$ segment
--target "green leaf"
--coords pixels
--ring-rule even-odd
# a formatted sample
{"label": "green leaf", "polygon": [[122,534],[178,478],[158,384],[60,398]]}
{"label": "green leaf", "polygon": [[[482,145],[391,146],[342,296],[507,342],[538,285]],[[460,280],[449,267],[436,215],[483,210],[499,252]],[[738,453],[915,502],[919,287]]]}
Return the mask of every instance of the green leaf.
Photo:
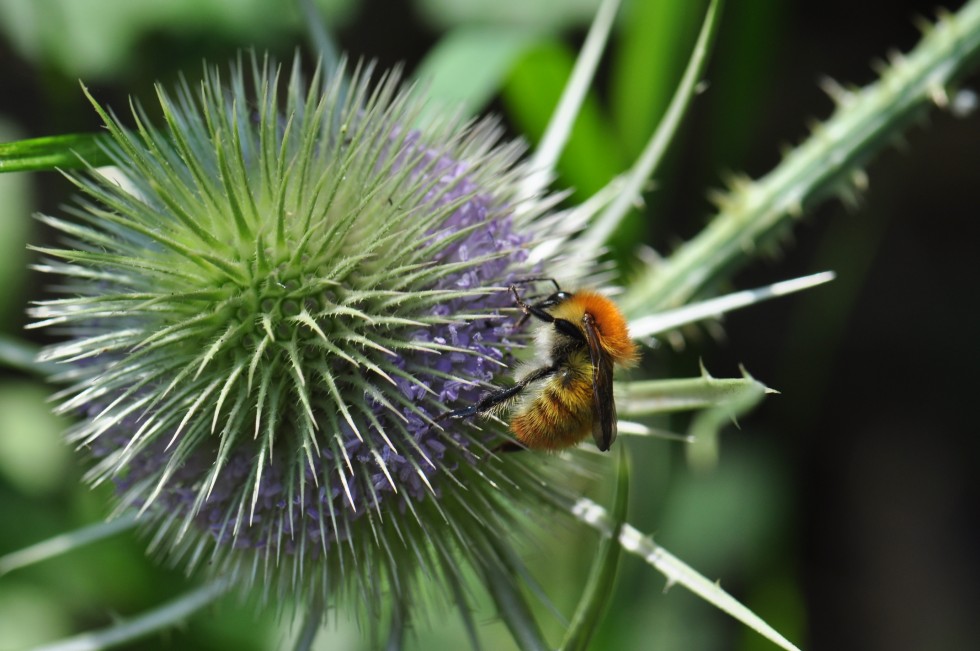
{"label": "green leaf", "polygon": [[484,26],[464,26],[449,32],[428,53],[413,75],[427,87],[426,95],[437,103],[459,108],[465,115],[473,115],[482,110],[499,89],[519,57],[539,39],[532,31],[511,28]]}
{"label": "green leaf", "polygon": [[[534,141],[540,140],[559,101],[566,81],[570,76],[574,65],[574,55],[565,45],[554,41],[547,41],[527,53],[515,67],[503,89],[502,97],[509,115],[518,125],[521,131]],[[562,179],[560,185],[573,187],[577,198],[586,198],[599,190],[629,164],[594,93],[590,93],[585,98],[574,124],[571,137],[567,143],[557,166]]]}
{"label": "green leaf", "polygon": [[98,134],[70,134],[23,140],[0,144],[0,172],[50,170],[58,168],[65,169],[75,169],[108,164],[110,159],[100,145],[105,136]]}
{"label": "green leaf", "polygon": [[622,549],[618,542],[619,529],[626,520],[629,498],[629,482],[630,468],[625,446],[620,445],[617,467],[617,480],[611,517],[615,524],[612,536],[602,538],[584,592],[560,649],[564,651],[587,651],[590,642],[612,598],[614,584]]}
{"label": "green leaf", "polygon": [[619,137],[632,156],[638,155],[649,136],[662,117],[680,79],[683,69],[681,63],[688,57],[704,15],[706,2],[698,0],[694,2],[635,2],[629,3],[618,44],[612,78],[611,103],[613,122],[617,127]]}
{"label": "green leaf", "polygon": [[444,29],[461,24],[492,23],[507,25],[533,26],[552,30],[575,25],[588,24],[601,0],[494,0],[489,2],[485,0],[415,0],[414,7],[422,17],[436,27]]}
{"label": "green leaf", "polygon": [[668,146],[673,140],[679,124],[695,94],[697,86],[705,68],[709,53],[712,48],[724,0],[712,0],[705,14],[698,37],[683,75],[657,128],[647,140],[642,152],[625,176],[624,187],[593,223],[586,236],[580,238],[575,244],[580,255],[586,255],[588,251],[598,251],[614,231],[631,235],[625,240],[631,249],[636,241],[630,230],[636,226],[623,228],[622,221],[640,197],[644,186],[662,161]]}

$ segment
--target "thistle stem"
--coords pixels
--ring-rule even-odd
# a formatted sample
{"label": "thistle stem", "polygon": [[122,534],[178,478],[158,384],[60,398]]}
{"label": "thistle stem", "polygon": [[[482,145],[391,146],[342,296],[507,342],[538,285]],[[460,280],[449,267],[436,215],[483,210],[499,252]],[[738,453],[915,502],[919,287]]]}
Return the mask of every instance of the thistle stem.
{"label": "thistle stem", "polygon": [[980,64],[980,0],[971,0],[958,13],[941,17],[936,23],[924,29],[925,35],[917,47],[907,55],[894,54],[878,81],[854,92],[829,82],[825,85],[838,106],[829,120],[815,128],[809,139],[786,156],[778,166],[759,180],[734,183],[731,190],[717,200],[721,210],[707,227],[666,260],[640,276],[620,302],[628,316],[681,305],[756,256],[759,249],[774,243],[798,218],[829,196],[848,196],[865,185],[862,167],[868,160],[892,142],[932,104],[945,108],[953,85]]}

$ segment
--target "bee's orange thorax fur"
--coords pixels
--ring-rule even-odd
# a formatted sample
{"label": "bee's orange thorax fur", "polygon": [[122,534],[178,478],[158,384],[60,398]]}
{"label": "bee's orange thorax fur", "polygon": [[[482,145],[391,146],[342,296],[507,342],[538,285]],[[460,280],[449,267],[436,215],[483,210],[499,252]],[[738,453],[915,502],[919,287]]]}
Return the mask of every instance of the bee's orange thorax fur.
{"label": "bee's orange thorax fur", "polygon": [[561,318],[581,326],[583,316],[587,313],[593,316],[599,335],[600,344],[615,364],[629,366],[635,363],[639,357],[636,346],[630,338],[626,321],[614,302],[599,293],[585,290],[574,293],[571,298],[557,305],[551,312],[556,318]]}

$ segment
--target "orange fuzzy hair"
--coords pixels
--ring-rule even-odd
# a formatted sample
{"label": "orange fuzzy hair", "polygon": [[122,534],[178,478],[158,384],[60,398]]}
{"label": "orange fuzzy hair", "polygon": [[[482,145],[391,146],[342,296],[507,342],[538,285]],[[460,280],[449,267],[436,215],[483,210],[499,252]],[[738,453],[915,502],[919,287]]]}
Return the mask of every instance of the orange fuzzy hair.
{"label": "orange fuzzy hair", "polygon": [[586,290],[573,293],[572,297],[555,307],[551,312],[554,317],[564,319],[576,324],[581,324],[583,316],[587,313],[593,316],[599,335],[599,342],[606,353],[614,363],[623,366],[631,366],[638,361],[638,352],[636,346],[630,338],[625,318],[612,300],[595,292]]}

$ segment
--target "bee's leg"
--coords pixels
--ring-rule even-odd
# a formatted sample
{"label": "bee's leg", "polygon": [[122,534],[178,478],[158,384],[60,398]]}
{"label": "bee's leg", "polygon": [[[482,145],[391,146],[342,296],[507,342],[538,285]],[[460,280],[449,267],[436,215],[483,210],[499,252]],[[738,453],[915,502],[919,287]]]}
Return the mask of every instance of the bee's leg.
{"label": "bee's leg", "polygon": [[533,304],[529,304],[522,300],[517,290],[517,281],[508,288],[514,296],[516,303],[523,313],[521,317],[515,325],[516,330],[522,327],[531,316],[535,317],[546,322],[550,322],[554,319],[547,313],[546,308],[551,308],[563,301],[568,299],[571,295],[561,290],[556,280],[552,278],[537,278],[529,280],[539,281],[548,280],[554,284],[556,291],[550,296]]}
{"label": "bee's leg", "polygon": [[521,300],[514,285],[510,289],[514,295],[518,306],[524,313],[517,325],[520,326],[531,316],[532,316],[546,323],[553,324],[556,330],[572,338],[585,342],[585,337],[581,329],[568,320],[555,317],[546,311],[543,307],[553,307],[556,303],[555,297],[550,297],[536,304],[529,304]]}
{"label": "bee's leg", "polygon": [[493,392],[483,397],[476,403],[468,407],[443,413],[436,417],[437,422],[449,418],[456,419],[469,417],[474,415],[486,413],[520,395],[531,383],[549,376],[556,372],[558,368],[555,364],[537,369],[526,375],[513,386]]}
{"label": "bee's leg", "polygon": [[519,328],[532,316],[542,321],[550,323],[555,321],[555,318],[543,309],[542,305],[552,305],[551,299],[547,299],[539,303],[530,304],[523,301],[517,291],[516,286],[512,285],[510,290],[514,296],[516,303],[523,313],[514,328]]}
{"label": "bee's leg", "polygon": [[482,398],[476,403],[468,407],[442,413],[435,419],[438,421],[451,418],[454,419],[464,418],[479,414],[485,413],[515,397],[521,393],[527,386],[519,383],[511,387],[494,392],[487,395]]}

